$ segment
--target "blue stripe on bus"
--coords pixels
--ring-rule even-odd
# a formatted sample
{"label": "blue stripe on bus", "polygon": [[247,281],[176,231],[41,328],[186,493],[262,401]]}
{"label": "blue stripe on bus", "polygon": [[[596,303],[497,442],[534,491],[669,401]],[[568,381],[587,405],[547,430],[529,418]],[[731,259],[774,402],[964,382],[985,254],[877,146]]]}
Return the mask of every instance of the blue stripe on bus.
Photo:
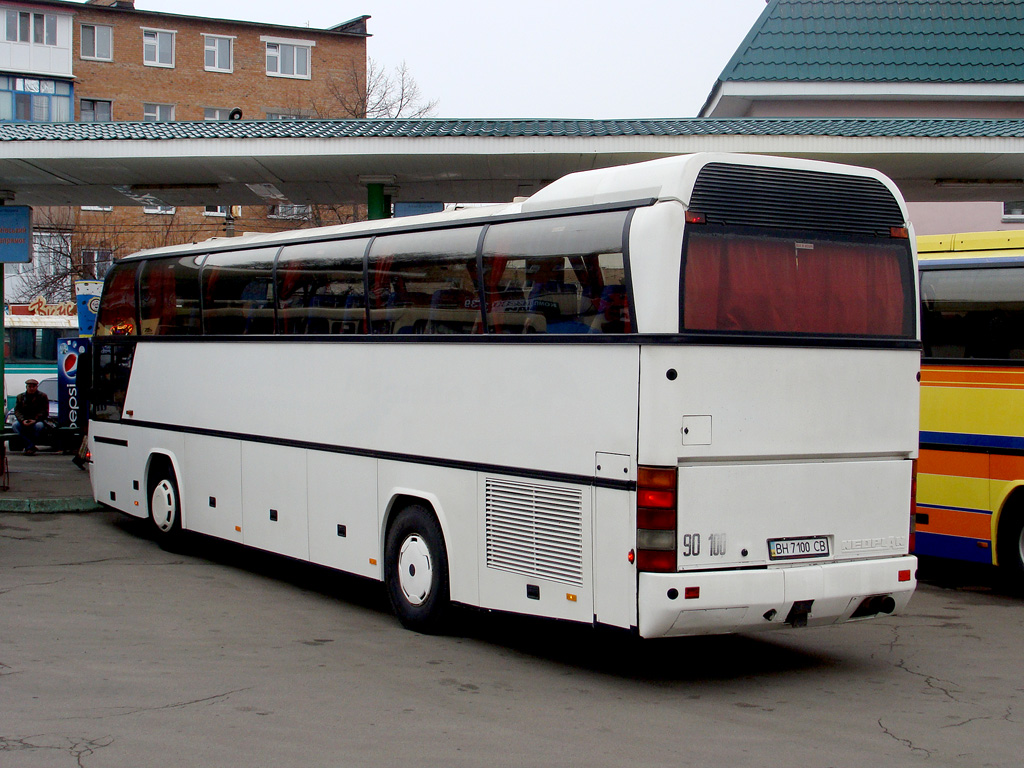
{"label": "blue stripe on bus", "polygon": [[987,564],[992,564],[992,552],[989,546],[979,546],[980,540],[972,538],[922,532],[918,531],[915,536],[914,554],[975,562]]}
{"label": "blue stripe on bus", "polygon": [[1010,436],[924,431],[920,431],[920,440],[921,444],[936,444],[951,445],[975,448],[984,448],[1008,450],[1024,450],[1024,438]]}
{"label": "blue stripe on bus", "polygon": [[942,510],[957,511],[989,515],[993,514],[990,510],[973,508],[960,507],[944,505],[925,503],[918,502],[916,505],[917,509],[935,509]]}

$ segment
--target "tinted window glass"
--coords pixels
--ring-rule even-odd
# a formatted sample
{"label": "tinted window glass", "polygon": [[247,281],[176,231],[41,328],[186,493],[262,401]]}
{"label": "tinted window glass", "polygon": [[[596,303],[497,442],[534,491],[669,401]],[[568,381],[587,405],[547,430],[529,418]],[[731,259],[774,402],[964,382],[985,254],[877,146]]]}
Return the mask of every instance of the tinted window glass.
{"label": "tinted window glass", "polygon": [[207,335],[274,334],[273,263],[277,248],[234,253],[215,253],[206,258],[202,272],[203,296],[203,331]]}
{"label": "tinted window glass", "polygon": [[789,236],[757,236],[730,232],[691,229],[687,238],[682,295],[683,330],[770,333],[903,336],[913,338],[915,330],[911,257],[908,241],[839,242]]}
{"label": "tinted window glass", "polygon": [[144,263],[140,277],[140,335],[148,336],[161,335],[196,335],[200,334],[199,269],[203,256],[167,259],[155,259]]}
{"label": "tinted window glass", "polygon": [[286,246],[278,259],[277,278],[279,332],[289,334],[349,334],[366,332],[366,310],[363,269],[363,256],[368,240],[344,240]]}
{"label": "tinted window glass", "polygon": [[98,340],[94,346],[93,385],[90,403],[91,418],[106,421],[120,421],[133,362],[135,342],[125,343],[103,342]]}
{"label": "tinted window glass", "polygon": [[633,332],[622,249],[626,211],[499,224],[488,229],[483,251],[488,333],[628,333]]}
{"label": "tinted window glass", "polygon": [[136,333],[136,311],[135,278],[138,262],[114,264],[107,277],[98,314],[95,332],[95,336],[132,335]]}
{"label": "tinted window glass", "polygon": [[369,272],[371,333],[478,333],[482,331],[475,254],[481,228],[473,228],[393,235],[378,237],[371,246]]}
{"label": "tinted window glass", "polygon": [[1024,359],[1024,268],[981,268],[973,269],[921,270],[922,337],[925,357],[948,358]]}

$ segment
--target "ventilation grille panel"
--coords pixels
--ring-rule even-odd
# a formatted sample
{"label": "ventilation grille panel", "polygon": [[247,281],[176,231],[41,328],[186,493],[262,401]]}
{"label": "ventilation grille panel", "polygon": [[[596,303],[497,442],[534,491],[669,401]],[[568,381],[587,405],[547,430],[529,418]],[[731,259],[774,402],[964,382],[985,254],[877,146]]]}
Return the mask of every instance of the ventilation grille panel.
{"label": "ventilation grille panel", "polygon": [[583,553],[582,492],[578,489],[533,484],[487,478],[485,482],[485,513],[486,563],[489,568],[546,579],[579,587],[583,585]]}
{"label": "ventilation grille panel", "polygon": [[889,236],[890,228],[906,225],[899,204],[887,187],[877,179],[816,171],[715,163],[708,163],[698,174],[690,200],[690,210],[704,214],[708,223],[803,230],[820,230],[853,234]]}

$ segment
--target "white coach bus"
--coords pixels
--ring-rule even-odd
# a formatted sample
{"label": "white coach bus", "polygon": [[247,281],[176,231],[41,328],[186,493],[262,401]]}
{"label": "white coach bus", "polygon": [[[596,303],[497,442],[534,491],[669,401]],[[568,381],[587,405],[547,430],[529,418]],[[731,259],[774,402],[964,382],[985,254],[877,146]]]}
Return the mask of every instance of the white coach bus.
{"label": "white coach bus", "polygon": [[919,346],[915,255],[905,206],[893,183],[874,171],[799,160],[701,153],[568,175],[522,202],[482,209],[214,241],[148,251],[119,261],[107,276],[96,335],[90,441],[94,498],[115,509],[151,520],[159,538],[193,531],[384,581],[398,619],[413,630],[436,630],[451,603],[623,628],[650,637],[830,624],[892,613],[905,607],[916,584],[916,559],[908,554],[913,460],[917,452]]}

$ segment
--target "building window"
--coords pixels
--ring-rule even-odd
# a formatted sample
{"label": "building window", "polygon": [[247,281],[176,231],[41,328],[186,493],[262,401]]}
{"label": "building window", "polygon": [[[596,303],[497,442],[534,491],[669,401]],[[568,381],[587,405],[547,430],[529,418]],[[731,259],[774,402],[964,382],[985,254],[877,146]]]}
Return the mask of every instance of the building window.
{"label": "building window", "polygon": [[107,26],[83,24],[81,28],[81,58],[86,59],[93,59],[107,61],[112,61],[112,27]]}
{"label": "building window", "polygon": [[144,206],[143,210],[145,214],[173,215],[176,210],[175,206],[159,205],[157,206]]}
{"label": "building window", "polygon": [[157,122],[174,120],[174,106],[163,104],[143,104],[144,112],[143,121],[153,121]]}
{"label": "building window", "polygon": [[81,206],[81,210],[84,211],[109,212],[113,211],[113,206]]}
{"label": "building window", "polygon": [[22,11],[7,10],[6,15],[6,40],[12,42],[32,43],[38,45],[57,46],[57,16],[53,14],[34,13]]}
{"label": "building window", "polygon": [[81,271],[83,276],[87,278],[98,279],[103,278],[109,269],[112,262],[112,252],[108,249],[83,249],[81,252]]}
{"label": "building window", "polygon": [[108,122],[112,120],[112,101],[107,101],[97,100],[81,99],[80,104],[81,122]]}
{"label": "building window", "polygon": [[204,108],[204,121],[214,121],[229,120],[230,118],[231,108]]}
{"label": "building window", "polygon": [[209,35],[204,35],[205,43],[205,67],[206,71],[233,72],[233,59],[232,54],[233,38]]}
{"label": "building window", "polygon": [[270,207],[270,211],[268,215],[272,218],[276,218],[306,220],[310,217],[311,211],[311,206],[307,205],[299,205],[287,204],[285,205],[275,205]]}
{"label": "building window", "polygon": [[143,29],[144,53],[144,64],[148,66],[174,67],[174,44],[175,32],[163,30],[149,30]]}
{"label": "building window", "polygon": [[220,206],[212,205],[214,206],[207,205],[204,210],[204,215],[211,216],[227,216],[230,211],[230,206]]}
{"label": "building window", "polygon": [[266,72],[268,76],[310,79],[311,48],[315,45],[315,41],[287,40],[283,39],[262,37],[266,45]]}
{"label": "building window", "polygon": [[266,120],[297,120],[306,119],[308,116],[300,112],[268,111],[266,114]]}
{"label": "building window", "polygon": [[70,122],[72,118],[72,89],[70,83],[46,79],[0,76],[0,121],[41,122]]}
{"label": "building window", "polygon": [[1003,211],[1002,222],[1013,223],[1024,222],[1024,201],[1011,201],[1003,203]]}

